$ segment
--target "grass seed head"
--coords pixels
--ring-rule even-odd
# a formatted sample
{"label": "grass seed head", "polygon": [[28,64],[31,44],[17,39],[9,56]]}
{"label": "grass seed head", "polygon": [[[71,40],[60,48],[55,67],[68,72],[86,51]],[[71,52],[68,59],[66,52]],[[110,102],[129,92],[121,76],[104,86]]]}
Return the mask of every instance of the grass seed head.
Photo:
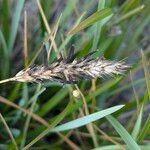
{"label": "grass seed head", "polygon": [[99,58],[95,59],[90,56],[94,53],[92,52],[90,53],[84,57],[78,60],[74,59],[75,60],[71,60],[70,58],[58,60],[54,61],[51,65],[47,66],[42,65],[30,67],[25,70],[18,72],[14,78],[11,78],[11,81],[30,82],[37,82],[37,83],[45,81],[45,80],[56,81],[60,83],[67,84],[72,84],[77,82],[81,80],[93,79],[99,77],[109,76],[118,75],[123,75],[124,73],[131,66],[125,65],[126,64],[122,61],[110,61],[103,58]]}

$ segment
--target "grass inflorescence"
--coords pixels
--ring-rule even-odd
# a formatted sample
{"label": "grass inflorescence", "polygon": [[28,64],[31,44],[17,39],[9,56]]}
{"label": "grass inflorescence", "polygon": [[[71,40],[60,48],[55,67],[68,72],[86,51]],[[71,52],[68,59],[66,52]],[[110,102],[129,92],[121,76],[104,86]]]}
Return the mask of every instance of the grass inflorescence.
{"label": "grass inflorescence", "polygon": [[[118,74],[122,75],[125,72],[127,68],[130,68],[130,66],[124,64],[124,62],[119,62],[106,60],[105,58],[99,58],[95,59],[91,58],[91,55],[95,52],[91,52],[84,57],[78,60],[74,59],[75,60],[72,60],[73,56],[72,54],[72,58],[68,57],[69,58],[63,59],[61,58],[55,61],[50,65],[49,66],[43,65],[39,66],[33,65],[33,66],[21,71],[17,73],[15,77],[1,81],[0,82],[0,83],[4,83],[7,81],[13,81],[28,82],[32,82],[41,83],[45,80],[55,81],[60,83],[67,84],[74,84],[80,81],[81,80],[93,79],[99,77],[103,77],[108,75],[111,76],[115,74],[120,75]],[[73,54],[73,51],[69,52]]]}
{"label": "grass inflorescence", "polygon": [[[150,52],[149,39],[150,5],[148,0],[126,0],[122,1],[114,0],[81,1],[77,0],[59,0],[55,1],[39,0],[34,1],[16,0],[12,1],[2,0],[0,4],[0,84],[0,103],[0,149],[19,149],[23,150],[32,149],[71,149],[75,150],[86,149],[116,149],[123,150],[127,149],[131,150],[150,149],[149,142],[150,121],[149,112],[150,86],[149,60]],[[27,82],[36,82],[36,84]],[[64,86],[56,83],[62,83]]]}

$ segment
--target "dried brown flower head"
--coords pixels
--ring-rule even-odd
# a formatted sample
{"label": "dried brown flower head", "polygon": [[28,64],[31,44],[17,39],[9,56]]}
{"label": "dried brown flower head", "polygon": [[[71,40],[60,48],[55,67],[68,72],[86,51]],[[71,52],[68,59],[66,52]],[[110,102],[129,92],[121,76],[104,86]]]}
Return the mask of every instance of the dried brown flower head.
{"label": "dried brown flower head", "polygon": [[35,66],[30,67],[17,73],[15,77],[8,79],[10,81],[30,82],[37,82],[37,83],[45,81],[45,80],[56,81],[60,83],[67,84],[72,84],[77,82],[81,80],[92,79],[99,77],[102,77],[108,75],[113,75],[117,74],[118,75],[122,75],[126,69],[130,67],[129,66],[124,64],[123,60],[118,62],[116,61],[110,61],[103,58],[96,58],[98,59],[91,58],[91,55],[95,52],[90,53],[84,57],[78,60],[74,59],[75,60],[70,60],[73,59],[69,57],[66,59],[59,59],[55,61],[50,65],[46,66],[45,65]]}

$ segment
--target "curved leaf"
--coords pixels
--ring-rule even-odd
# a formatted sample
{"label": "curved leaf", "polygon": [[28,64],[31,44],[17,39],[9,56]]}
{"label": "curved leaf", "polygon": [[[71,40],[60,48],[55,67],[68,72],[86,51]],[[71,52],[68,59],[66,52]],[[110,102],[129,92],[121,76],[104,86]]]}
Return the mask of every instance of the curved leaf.
{"label": "curved leaf", "polygon": [[119,106],[115,106],[101,111],[85,116],[75,120],[69,122],[62,125],[60,125],[52,129],[51,132],[56,132],[68,130],[76,128],[83,126],[92,122],[100,119],[110,114],[111,114],[116,111],[122,108],[125,105],[117,105]]}
{"label": "curved leaf", "polygon": [[68,34],[74,34],[85,28],[86,28],[98,21],[103,19],[111,15],[112,15],[112,13],[111,9],[107,8],[103,9],[99,11],[96,12],[86,19],[80,23],[74,28],[70,31],[69,30]]}

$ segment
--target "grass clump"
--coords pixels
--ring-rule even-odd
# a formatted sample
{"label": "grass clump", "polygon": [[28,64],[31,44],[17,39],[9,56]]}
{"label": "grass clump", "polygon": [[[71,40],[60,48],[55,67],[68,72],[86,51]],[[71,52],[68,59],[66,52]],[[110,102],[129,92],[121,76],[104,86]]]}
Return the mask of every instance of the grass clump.
{"label": "grass clump", "polygon": [[[13,1],[3,0],[0,9],[2,12],[0,15],[0,81],[0,90],[0,121],[0,149],[7,149],[79,149],[149,149],[149,119],[149,83],[150,79],[149,70],[149,24],[150,20],[149,13],[149,1],[131,0],[120,1],[114,0],[82,1],[76,0],[64,1],[41,1],[37,0],[32,3],[31,1]],[[123,76],[118,76],[111,78],[116,74],[126,74]],[[21,81],[25,83],[12,82],[5,83],[8,81]],[[118,60],[126,58],[126,62]],[[8,79],[11,75],[16,77]],[[24,70],[18,73],[17,72],[23,68]],[[37,63],[37,67],[32,65]],[[37,83],[27,83],[28,81]],[[70,46],[74,45],[75,49]],[[132,65],[131,69],[128,64]],[[96,78],[101,76],[104,78]]]}

